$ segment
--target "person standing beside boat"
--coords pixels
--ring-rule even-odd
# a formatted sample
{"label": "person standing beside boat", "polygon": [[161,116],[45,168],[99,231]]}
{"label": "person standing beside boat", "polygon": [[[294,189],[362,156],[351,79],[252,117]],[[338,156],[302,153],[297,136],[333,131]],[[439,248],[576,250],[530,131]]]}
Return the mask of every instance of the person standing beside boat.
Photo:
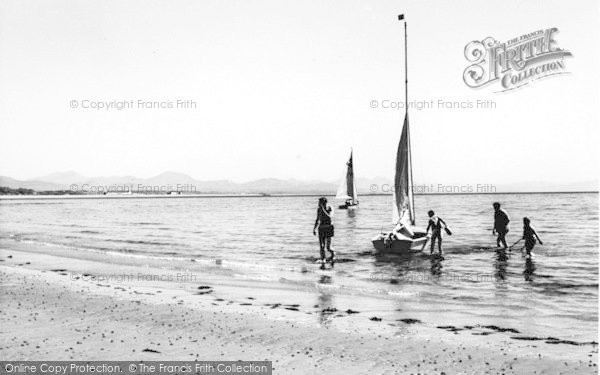
{"label": "person standing beside boat", "polygon": [[428,213],[429,218],[429,222],[426,231],[428,234],[430,227],[432,232],[431,241],[431,250],[430,254],[433,254],[435,247],[436,238],[437,239],[439,255],[442,255],[442,228],[445,228],[447,233],[451,235],[451,233],[443,219],[439,218],[431,209]]}
{"label": "person standing beside boat", "polygon": [[508,225],[510,221],[510,219],[506,211],[500,208],[501,207],[500,203],[496,202],[493,205],[495,213],[494,216],[494,227],[492,233],[493,235],[497,234],[497,246],[500,247],[501,243],[504,249],[508,248],[506,241],[506,235],[509,231]]}
{"label": "person standing beside boat", "polygon": [[331,253],[329,260],[333,260],[335,254],[331,247],[331,239],[334,235],[334,227],[332,223],[333,212],[331,207],[327,205],[327,200],[324,196],[319,199],[316,221],[313,230],[313,235],[317,235],[317,227],[319,240],[321,261],[325,261],[325,249]]}

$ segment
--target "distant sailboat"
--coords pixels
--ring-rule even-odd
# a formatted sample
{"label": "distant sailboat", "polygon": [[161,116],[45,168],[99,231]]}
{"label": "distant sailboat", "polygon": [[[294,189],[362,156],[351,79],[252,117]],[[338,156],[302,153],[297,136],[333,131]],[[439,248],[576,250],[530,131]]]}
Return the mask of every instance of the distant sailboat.
{"label": "distant sailboat", "polygon": [[[405,75],[406,79],[405,100],[405,117],[401,136],[396,155],[396,165],[393,196],[393,206],[392,213],[393,221],[396,226],[392,232],[386,233],[382,233],[371,240],[376,250],[400,253],[408,253],[411,249],[419,247],[424,248],[428,240],[428,237],[425,231],[419,228],[415,227],[415,220],[413,188],[411,151],[407,93],[406,44],[406,21],[405,24]],[[405,16],[401,15],[398,20],[403,20]]]}
{"label": "distant sailboat", "polygon": [[345,199],[345,204],[338,207],[341,209],[352,209],[357,207],[358,205],[356,186],[354,181],[353,158],[353,153],[351,149],[350,157],[346,165],[347,167],[345,176],[342,181],[336,195],[336,199]]}

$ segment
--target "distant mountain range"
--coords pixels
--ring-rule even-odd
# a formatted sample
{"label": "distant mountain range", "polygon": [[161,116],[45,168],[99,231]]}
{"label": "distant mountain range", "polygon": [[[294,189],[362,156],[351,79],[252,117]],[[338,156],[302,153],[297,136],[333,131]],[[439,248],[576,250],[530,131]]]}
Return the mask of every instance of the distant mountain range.
{"label": "distant mountain range", "polygon": [[[224,180],[201,181],[197,180],[186,174],[175,172],[166,172],[150,178],[140,178],[132,176],[87,177],[73,171],[48,174],[31,180],[22,181],[0,175],[0,187],[32,189],[38,191],[76,190],[80,192],[93,192],[103,190],[114,190],[151,191],[164,192],[180,190],[189,193],[228,194],[314,194],[334,195],[338,187],[339,181],[330,182],[318,181],[304,181],[293,179],[288,180],[268,178],[241,183]],[[569,191],[598,191],[598,181],[591,180],[573,183],[554,183],[536,182],[496,185],[488,191],[479,192],[546,192]],[[380,193],[391,193],[389,188],[392,184],[391,179],[378,177],[369,179],[365,178],[357,178],[356,183],[359,194]],[[451,185],[440,190],[436,184],[416,184],[415,193],[438,193],[442,192],[467,193],[477,192],[477,187],[472,185],[473,191],[460,191]]]}
{"label": "distant mountain range", "polygon": [[37,191],[54,190],[76,190],[86,192],[90,192],[102,190],[114,190],[121,191],[126,190],[152,192],[150,191],[164,192],[181,190],[190,193],[239,194],[243,193],[254,194],[323,194],[337,191],[338,182],[329,182],[273,179],[263,179],[242,183],[238,183],[227,180],[221,180],[203,181],[197,180],[186,174],[174,172],[166,172],[150,178],[140,178],[132,176],[88,177],[71,171],[54,173],[29,180],[22,181],[0,175],[0,186],[15,189],[19,188],[32,189]]}

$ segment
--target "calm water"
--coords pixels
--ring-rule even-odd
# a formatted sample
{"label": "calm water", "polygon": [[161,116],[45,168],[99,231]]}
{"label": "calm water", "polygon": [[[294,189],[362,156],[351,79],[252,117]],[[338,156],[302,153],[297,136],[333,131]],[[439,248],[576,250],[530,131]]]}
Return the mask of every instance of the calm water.
{"label": "calm water", "polygon": [[[445,259],[437,262],[419,254],[404,259],[375,253],[369,240],[383,229],[389,229],[391,218],[391,196],[362,197],[360,207],[355,213],[336,209],[334,220],[335,234],[333,242],[339,261],[332,270],[321,270],[314,260],[318,255],[318,240],[311,234],[316,212],[317,197],[210,198],[118,199],[0,200],[0,238],[6,247],[13,241],[33,242],[41,252],[51,253],[66,248],[76,257],[106,252],[143,265],[155,258],[162,258],[164,267],[175,267],[194,258],[196,267],[222,260],[222,267],[234,270],[234,277],[276,281],[293,287],[314,288],[316,277],[328,276],[332,293],[372,296],[391,301],[404,311],[435,319],[441,323],[446,316],[454,322],[483,323],[517,327],[524,333],[534,335],[550,335],[585,341],[596,340],[598,307],[598,194],[499,194],[479,195],[416,196],[417,224],[425,224],[426,211],[433,208],[449,225],[454,235],[444,237]],[[495,237],[491,235],[493,211],[492,202],[501,201],[512,219],[508,242],[514,243],[522,233],[522,216],[530,217],[545,245],[535,247],[533,261],[526,261],[517,251],[507,256],[495,250]]]}

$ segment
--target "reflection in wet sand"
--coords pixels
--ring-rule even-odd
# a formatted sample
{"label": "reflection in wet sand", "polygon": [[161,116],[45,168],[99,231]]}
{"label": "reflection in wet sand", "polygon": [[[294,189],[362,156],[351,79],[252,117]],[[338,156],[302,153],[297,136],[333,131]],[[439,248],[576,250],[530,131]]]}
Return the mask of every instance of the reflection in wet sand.
{"label": "reflection in wet sand", "polygon": [[505,249],[497,249],[496,252],[496,258],[494,261],[495,273],[495,277],[496,281],[505,281],[506,279],[507,268],[508,260],[508,256]]}
{"label": "reflection in wet sand", "polygon": [[534,277],[535,265],[531,258],[526,258],[525,263],[525,268],[523,273],[526,281],[532,281],[534,280],[533,275]]}
{"label": "reflection in wet sand", "polygon": [[442,272],[443,264],[442,262],[443,258],[436,256],[432,256],[431,258],[430,256],[431,265],[430,269],[431,275],[436,276],[441,276]]}
{"label": "reflection in wet sand", "polygon": [[[319,291],[317,304],[319,311],[319,324],[323,326],[327,326],[330,322],[332,318],[333,313],[337,311],[337,310],[334,306],[332,294],[326,291],[326,288],[319,288]],[[317,283],[327,285],[332,283],[332,276],[322,275]]]}

